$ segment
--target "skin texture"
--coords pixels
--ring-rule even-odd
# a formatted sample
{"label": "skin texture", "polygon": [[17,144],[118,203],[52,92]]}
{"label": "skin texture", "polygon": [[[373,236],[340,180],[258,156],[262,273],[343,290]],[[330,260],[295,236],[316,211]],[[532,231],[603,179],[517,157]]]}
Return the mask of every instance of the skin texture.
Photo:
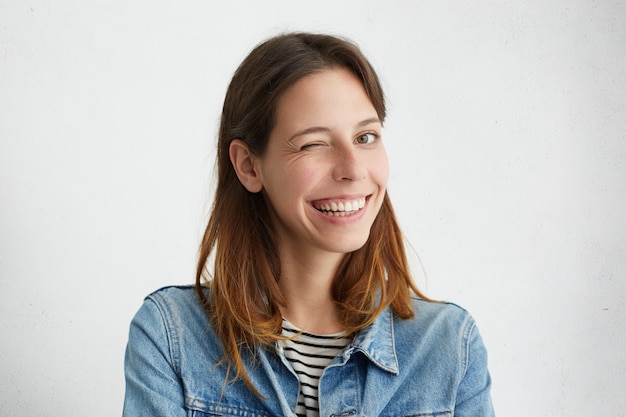
{"label": "skin texture", "polygon": [[243,141],[236,140],[231,144],[230,156],[241,183],[251,192],[262,192],[270,207],[272,220],[278,234],[281,265],[280,285],[289,303],[282,313],[293,323],[305,330],[331,332],[338,330],[334,307],[330,299],[330,286],[336,270],[344,255],[363,246],[369,237],[370,229],[384,198],[389,171],[387,155],[380,137],[382,127],[376,112],[359,80],[350,72],[341,68],[331,68],[301,79],[284,92],[278,103],[276,124],[270,135],[267,151],[261,156],[252,155]]}

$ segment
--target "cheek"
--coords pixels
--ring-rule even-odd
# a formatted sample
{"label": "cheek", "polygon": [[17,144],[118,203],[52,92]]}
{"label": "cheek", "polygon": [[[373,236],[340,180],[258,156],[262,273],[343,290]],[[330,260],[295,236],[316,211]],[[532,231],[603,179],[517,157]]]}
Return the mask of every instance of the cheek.
{"label": "cheek", "polygon": [[270,175],[266,175],[264,184],[267,191],[275,198],[279,196],[286,200],[290,200],[294,198],[300,198],[319,186],[324,170],[322,164],[316,163],[307,163],[304,161],[300,161],[287,166],[283,166],[282,169],[271,171]]}
{"label": "cheek", "polygon": [[292,168],[286,175],[285,181],[289,183],[291,187],[305,192],[317,186],[323,177],[325,170],[322,163],[307,163],[296,164]]}
{"label": "cheek", "polygon": [[379,185],[386,187],[389,177],[389,163],[387,155],[384,150],[377,154],[374,158],[371,165],[370,170],[372,177]]}

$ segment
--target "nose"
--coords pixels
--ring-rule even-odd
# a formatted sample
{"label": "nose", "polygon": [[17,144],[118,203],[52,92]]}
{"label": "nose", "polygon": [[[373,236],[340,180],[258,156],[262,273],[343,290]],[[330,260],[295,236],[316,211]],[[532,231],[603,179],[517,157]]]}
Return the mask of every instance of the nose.
{"label": "nose", "polygon": [[358,181],[364,179],[367,175],[367,167],[363,158],[363,155],[359,155],[359,150],[352,146],[349,146],[344,148],[336,150],[336,159],[333,171],[333,178],[338,181]]}

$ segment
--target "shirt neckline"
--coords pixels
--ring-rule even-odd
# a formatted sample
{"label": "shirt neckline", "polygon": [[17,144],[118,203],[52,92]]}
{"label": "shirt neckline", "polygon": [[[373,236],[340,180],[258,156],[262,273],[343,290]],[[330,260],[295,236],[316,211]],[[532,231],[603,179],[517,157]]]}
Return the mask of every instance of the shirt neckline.
{"label": "shirt neckline", "polygon": [[284,317],[282,318],[284,327],[285,327],[302,335],[318,338],[344,338],[350,335],[345,331],[335,333],[327,334],[321,334],[306,332],[296,326]]}

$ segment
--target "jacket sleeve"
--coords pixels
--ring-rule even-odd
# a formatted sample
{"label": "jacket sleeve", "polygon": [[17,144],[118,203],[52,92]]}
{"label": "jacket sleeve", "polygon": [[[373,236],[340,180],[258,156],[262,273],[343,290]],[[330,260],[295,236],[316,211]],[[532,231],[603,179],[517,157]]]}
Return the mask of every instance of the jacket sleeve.
{"label": "jacket sleeve", "polygon": [[167,329],[160,311],[156,303],[150,299],[146,300],[131,322],[128,342],[125,357],[125,370],[126,388],[123,411],[123,417],[157,416],[178,417],[186,416],[182,384],[177,371],[177,367],[172,358],[172,352]]}
{"label": "jacket sleeve", "polygon": [[487,365],[487,352],[477,328],[473,320],[469,321],[467,329],[467,336],[464,340],[465,346],[463,350],[464,354],[465,372],[458,388],[454,416],[457,417],[494,417],[495,415],[490,394],[491,380]]}

